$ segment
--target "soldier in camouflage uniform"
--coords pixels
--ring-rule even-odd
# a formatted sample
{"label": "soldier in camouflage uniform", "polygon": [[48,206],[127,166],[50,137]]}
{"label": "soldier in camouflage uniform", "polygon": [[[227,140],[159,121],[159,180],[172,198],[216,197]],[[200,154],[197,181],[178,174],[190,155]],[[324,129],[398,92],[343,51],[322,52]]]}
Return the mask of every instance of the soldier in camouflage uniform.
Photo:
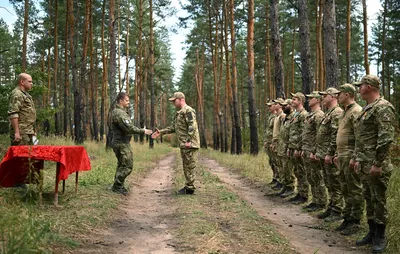
{"label": "soldier in camouflage uniform", "polygon": [[282,158],[279,154],[279,146],[280,136],[281,126],[282,122],[285,117],[285,115],[282,110],[282,105],[279,103],[283,103],[285,101],[281,98],[277,98],[276,100],[273,100],[274,105],[273,105],[275,112],[276,117],[274,119],[273,126],[272,139],[272,143],[270,146],[270,150],[272,151],[272,155],[275,159],[276,166],[277,168],[278,174],[280,177],[280,182],[279,182],[271,189],[280,190],[284,190],[285,188],[284,183],[285,179],[284,178],[284,174],[282,162]]}
{"label": "soldier in camouflage uniform", "polygon": [[356,243],[358,245],[364,245],[373,243],[372,253],[382,253],[386,247],[385,231],[388,218],[388,213],[386,203],[386,193],[393,166],[390,159],[390,147],[394,140],[395,130],[395,126],[397,117],[393,105],[382,97],[380,96],[379,91],[381,82],[378,77],[371,75],[367,75],[362,78],[361,82],[357,83],[361,97],[367,104],[362,110],[357,120],[355,150],[354,155],[350,163],[350,167],[354,167],[354,170],[359,173],[363,184],[364,196],[366,203],[366,210],[369,227],[369,232],[364,238]]}
{"label": "soldier in camouflage uniform", "polygon": [[308,205],[304,208],[308,211],[314,211],[326,208],[327,198],[327,192],[324,180],[324,176],[323,169],[320,164],[315,158],[316,151],[317,135],[317,131],[324,117],[324,113],[321,109],[320,104],[321,96],[316,90],[311,94],[306,95],[309,99],[309,104],[311,111],[308,115],[305,120],[304,127],[302,135],[303,142],[302,149],[302,156],[304,159],[308,183],[311,185],[312,202]]}
{"label": "soldier in camouflage uniform", "polygon": [[281,118],[281,126],[279,136],[278,155],[281,160],[281,162],[283,173],[283,183],[284,187],[280,193],[280,197],[284,198],[288,197],[294,194],[294,190],[295,178],[293,166],[291,159],[287,157],[287,151],[289,144],[290,127],[291,121],[294,115],[294,112],[291,106],[292,100],[288,99],[283,102],[279,102],[284,108],[283,112],[286,116]]}
{"label": "soldier in camouflage uniform", "polygon": [[266,128],[264,134],[264,148],[269,158],[269,163],[271,168],[273,172],[273,179],[271,183],[269,184],[274,185],[279,183],[279,174],[278,169],[276,165],[275,158],[271,149],[270,148],[271,143],[272,145],[273,132],[274,120],[276,116],[275,113],[275,106],[273,101],[272,100],[269,102],[265,104],[268,106],[269,113],[269,117],[268,115],[266,123]]}
{"label": "soldier in camouflage uniform", "polygon": [[338,102],[344,109],[339,119],[339,126],[336,139],[337,151],[334,160],[335,164],[339,168],[340,172],[342,194],[345,202],[345,206],[343,212],[343,222],[336,230],[341,232],[342,235],[350,235],[360,231],[360,221],[363,214],[364,200],[362,194],[362,186],[360,178],[349,166],[349,163],[353,154],[355,145],[355,131],[356,121],[362,108],[355,101],[356,88],[350,84],[345,84],[339,87],[340,94],[338,96]]}
{"label": "soldier in camouflage uniform", "polygon": [[176,133],[181,150],[181,158],[182,156],[184,174],[186,179],[185,187],[178,191],[179,194],[193,194],[195,190],[194,181],[195,181],[194,177],[197,161],[197,154],[200,147],[200,143],[198,127],[196,119],[196,111],[185,103],[185,95],[181,92],[176,92],[173,97],[168,100],[173,102],[177,110],[178,110],[175,115],[173,124],[165,129],[159,130],[157,129],[155,133],[153,133],[152,138],[156,138],[162,134]]}
{"label": "soldier in camouflage uniform", "polygon": [[17,86],[11,93],[9,100],[8,117],[10,121],[10,133],[11,145],[33,145],[33,137],[35,133],[36,112],[34,102],[31,96],[28,91],[32,89],[32,78],[29,74],[21,73],[17,78]]}
{"label": "soldier in camouflage uniform", "polygon": [[295,110],[295,112],[292,119],[291,118],[289,133],[289,141],[287,155],[291,159],[293,166],[295,175],[297,179],[297,195],[289,200],[290,201],[295,204],[302,204],[308,201],[309,191],[309,183],[308,183],[303,160],[301,156],[302,146],[302,134],[305,120],[308,114],[308,112],[304,109],[303,105],[305,102],[305,97],[303,93],[299,92],[295,94],[291,93],[292,99],[292,106]]}
{"label": "soldier in camouflage uniform", "polygon": [[338,124],[339,117],[343,110],[339,106],[337,103],[337,95],[341,92],[335,88],[331,87],[324,92],[319,92],[323,97],[323,103],[326,109],[325,116],[321,123],[317,133],[317,148],[316,159],[320,161],[321,165],[325,170],[326,177],[325,178],[325,182],[328,188],[330,199],[329,205],[326,211],[318,215],[318,218],[323,219],[328,222],[340,220],[342,219],[341,215],[343,208],[343,198],[341,193],[340,172],[338,168],[333,164],[333,160],[336,150],[336,137],[338,128]]}
{"label": "soldier in camouflage uniform", "polygon": [[111,128],[113,135],[112,144],[113,150],[118,160],[114,183],[111,189],[112,191],[120,194],[127,195],[128,191],[124,186],[125,179],[131,174],[133,167],[133,155],[130,143],[133,134],[144,134],[149,135],[153,132],[151,130],[143,129],[134,126],[127,112],[129,105],[129,98],[126,93],[120,92],[116,98],[117,104],[113,110],[111,116]]}

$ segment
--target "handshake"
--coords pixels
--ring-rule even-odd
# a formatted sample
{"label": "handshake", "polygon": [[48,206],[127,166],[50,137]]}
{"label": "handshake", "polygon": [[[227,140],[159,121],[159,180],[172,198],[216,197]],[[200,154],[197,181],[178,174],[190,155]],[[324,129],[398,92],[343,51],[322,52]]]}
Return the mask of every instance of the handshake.
{"label": "handshake", "polygon": [[145,126],[144,129],[144,134],[147,135],[151,135],[151,138],[154,139],[158,138],[161,134],[159,130],[160,129],[155,129],[157,130],[153,132],[152,130],[148,129],[147,130]]}

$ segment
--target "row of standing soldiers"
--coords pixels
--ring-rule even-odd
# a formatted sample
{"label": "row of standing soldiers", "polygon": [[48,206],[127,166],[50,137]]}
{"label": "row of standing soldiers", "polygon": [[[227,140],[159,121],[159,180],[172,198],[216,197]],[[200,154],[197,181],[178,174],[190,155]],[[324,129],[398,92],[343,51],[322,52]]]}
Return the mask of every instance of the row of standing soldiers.
{"label": "row of standing soldiers", "polygon": [[[270,164],[273,171],[273,179],[274,189],[279,190],[274,194],[287,199],[295,204],[304,204],[313,199],[304,209],[311,212],[321,210],[317,217],[327,222],[343,220],[341,224],[335,229],[345,235],[350,235],[359,231],[365,204],[369,228],[369,233],[355,244],[359,246],[371,244],[373,253],[380,253],[385,249],[386,245],[385,233],[388,216],[386,201],[386,193],[393,166],[390,160],[390,145],[394,141],[396,117],[394,106],[379,95],[380,79],[372,75],[365,75],[361,81],[353,84],[344,84],[337,89],[332,87],[322,92],[315,91],[310,94],[305,95],[299,92],[291,93],[292,99],[286,99],[278,98],[267,103],[270,114],[267,121],[264,146],[270,159]],[[363,108],[355,102],[357,91],[357,86],[361,97],[368,104]],[[307,96],[310,112],[303,107]]]}

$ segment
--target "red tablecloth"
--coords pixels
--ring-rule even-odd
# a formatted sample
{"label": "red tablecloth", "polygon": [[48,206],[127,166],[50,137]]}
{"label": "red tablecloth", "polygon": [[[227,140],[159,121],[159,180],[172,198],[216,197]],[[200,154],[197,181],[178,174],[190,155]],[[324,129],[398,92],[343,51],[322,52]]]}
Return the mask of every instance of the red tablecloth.
{"label": "red tablecloth", "polygon": [[87,171],[91,169],[90,160],[84,147],[80,146],[10,146],[0,165],[0,186],[5,187],[11,187],[18,183],[26,182],[27,177],[29,170],[29,160],[39,160],[34,162],[34,168],[39,170],[43,168],[43,161],[46,160],[58,162],[60,163],[60,173],[57,181],[66,180],[69,174],[79,171]]}

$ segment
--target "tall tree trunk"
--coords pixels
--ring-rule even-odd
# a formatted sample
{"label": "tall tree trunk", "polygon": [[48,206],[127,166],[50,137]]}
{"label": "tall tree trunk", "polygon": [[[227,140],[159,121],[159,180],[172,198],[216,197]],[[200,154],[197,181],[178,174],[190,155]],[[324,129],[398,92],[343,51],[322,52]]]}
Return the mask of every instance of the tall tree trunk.
{"label": "tall tree trunk", "polygon": [[326,87],[338,87],[338,63],[336,43],[336,27],[335,4],[335,0],[325,0],[324,11],[324,21],[323,25],[324,29],[324,40],[325,54],[326,76]]}
{"label": "tall tree trunk", "polygon": [[70,119],[69,98],[69,93],[70,89],[69,78],[69,72],[68,55],[69,57],[68,51],[68,47],[69,25],[70,27],[69,20],[69,6],[67,3],[65,26],[65,38],[64,55],[65,59],[64,68],[64,80],[65,80],[63,96],[64,96],[64,109],[63,107],[64,120],[63,124],[64,126],[63,130],[64,132],[64,136],[67,137],[68,133],[70,130]]}
{"label": "tall tree trunk", "polygon": [[[298,6],[299,32],[299,38],[300,50],[301,62],[302,84],[302,92],[305,94],[310,94],[314,87],[313,82],[313,73],[311,67],[311,63],[310,40],[310,32],[308,16],[307,0],[298,0]],[[306,108],[308,107],[306,104]]]}
{"label": "tall tree trunk", "polygon": [[[149,4],[150,8],[149,7],[150,17],[150,46],[149,50],[150,56],[150,68],[149,77],[151,89],[151,99],[150,118],[150,129],[154,130],[155,128],[155,108],[154,106],[155,102],[154,71],[154,33],[153,28],[153,0],[149,0]],[[154,147],[154,141],[151,137],[149,140],[149,147],[152,148]]]}
{"label": "tall tree trunk", "polygon": [[204,113],[204,100],[203,85],[204,67],[203,62],[204,64],[204,46],[203,44],[202,51],[202,56],[200,60],[198,49],[197,47],[196,52],[196,60],[195,79],[196,83],[197,99],[197,111],[199,128],[200,140],[200,146],[203,148],[207,148],[206,136],[205,134]]}
{"label": "tall tree trunk", "polygon": [[120,16],[121,4],[121,0],[117,0],[116,5],[117,3],[117,53],[118,55],[117,60],[118,68],[117,66],[118,72],[118,82],[119,92],[123,91],[122,90],[121,68],[121,49],[120,45],[121,31]]}
{"label": "tall tree trunk", "polygon": [[318,32],[317,30],[318,38],[318,46],[319,58],[319,62],[318,67],[319,65],[319,72],[318,70],[319,76],[319,83],[320,85],[318,90],[321,91],[325,90],[326,87],[325,82],[325,70],[324,53],[322,43],[323,36],[322,33],[323,10],[324,6],[324,0],[319,0],[319,5],[318,24]]}
{"label": "tall tree trunk", "polygon": [[[90,103],[91,107],[91,111],[88,111],[89,115],[88,117],[91,118],[91,126],[92,140],[97,141],[95,142],[99,141],[98,132],[98,125],[97,104],[97,100],[98,76],[97,65],[98,67],[97,47],[96,50],[94,46],[93,35],[93,8],[90,8],[90,28],[89,32],[90,36],[90,54],[91,58],[90,65],[90,76],[91,92]],[[96,68],[94,67],[95,63],[94,63],[96,60]]]}
{"label": "tall tree trunk", "polygon": [[82,131],[83,138],[86,139],[87,137],[87,122],[88,120],[87,115],[88,105],[87,100],[89,96],[88,89],[86,89],[86,83],[88,55],[89,34],[90,20],[90,16],[91,0],[86,0],[85,13],[84,23],[83,36],[82,58],[81,63],[80,79],[80,83],[78,88],[74,94],[74,98],[79,100],[77,104],[74,100],[76,109],[79,109],[81,116],[83,126]]}
{"label": "tall tree trunk", "polygon": [[75,25],[75,20],[73,8],[73,0],[68,0],[69,10],[69,19],[68,23],[70,24],[69,31],[69,40],[70,52],[72,71],[72,82],[74,94],[74,137],[75,143],[79,144],[83,143],[83,135],[81,121],[81,103],[80,105],[81,100],[80,96],[78,78],[75,47],[74,40],[75,33],[74,29]]}
{"label": "tall tree trunk", "polygon": [[257,116],[255,101],[254,88],[254,27],[254,0],[248,0],[248,12],[247,35],[247,48],[248,70],[248,99],[249,111],[250,133],[250,154],[257,155],[259,151],[258,146]]}
{"label": "tall tree trunk", "polygon": [[100,120],[101,118],[100,125],[100,140],[102,141],[106,132],[106,128],[105,117],[106,106],[105,104],[107,96],[107,60],[105,42],[104,33],[105,35],[105,12],[106,0],[103,0],[102,9],[102,17],[101,36],[102,58],[102,66],[103,64],[102,73],[102,82],[101,91],[102,95],[101,98],[100,115],[101,113]]}
{"label": "tall tree trunk", "polygon": [[364,44],[364,66],[366,74],[370,74],[369,60],[368,57],[368,28],[367,24],[368,18],[367,11],[366,0],[362,0],[363,12],[363,26]]}
{"label": "tall tree trunk", "polygon": [[295,37],[296,29],[295,31],[296,24],[293,25],[292,40],[292,47],[291,54],[292,52],[291,63],[291,92],[294,93],[295,81]]}
{"label": "tall tree trunk", "polygon": [[[116,41],[115,10],[115,0],[110,0],[109,5],[109,34],[110,42],[109,40],[110,46],[110,54],[108,64],[108,81],[110,88],[110,100],[111,104],[110,107],[110,111],[111,111],[116,99],[117,94],[116,87]],[[106,147],[111,148],[112,134],[113,136],[110,126],[110,122],[108,119],[108,133],[107,138]]]}
{"label": "tall tree trunk", "polygon": [[386,68],[386,51],[385,47],[386,41],[386,33],[387,27],[386,29],[387,17],[387,10],[388,0],[385,0],[384,3],[383,17],[382,34],[382,39],[381,37],[382,45],[381,59],[382,65],[381,79],[382,85],[382,92],[384,97],[386,97],[386,84],[385,80]]}
{"label": "tall tree trunk", "polygon": [[285,85],[284,80],[284,72],[282,56],[281,47],[281,43],[279,31],[279,18],[278,14],[279,6],[279,0],[270,0],[270,18],[272,38],[272,43],[274,62],[274,68],[275,76],[274,76],[276,91],[276,98],[286,98],[284,90]]}
{"label": "tall tree trunk", "polygon": [[[54,82],[53,89],[53,102],[54,108],[59,109],[58,103],[58,97],[57,93],[58,89],[57,85],[58,81],[58,75],[57,77],[58,71],[58,54],[59,56],[58,47],[58,1],[55,1],[54,16],[54,64],[53,69],[54,67],[53,82]],[[55,125],[55,133],[56,135],[60,135],[61,131],[60,130],[60,119],[59,115],[58,110],[55,113],[54,117]]]}
{"label": "tall tree trunk", "polygon": [[[125,78],[126,82],[126,92],[129,98],[130,92],[129,73],[129,62],[130,58],[129,45],[130,27],[129,25],[130,23],[130,12],[131,14],[130,7],[130,1],[128,1],[127,4],[127,14],[128,20],[126,23],[126,74]],[[130,107],[129,110],[130,112]]]}
{"label": "tall tree trunk", "polygon": [[350,63],[351,61],[350,56],[351,38],[351,0],[347,0],[347,13],[346,32],[346,80],[349,84],[351,82],[350,77]]}
{"label": "tall tree trunk", "polygon": [[24,3],[24,19],[23,30],[22,49],[22,72],[26,72],[27,62],[27,40],[28,28],[29,4],[29,0],[25,0]]}
{"label": "tall tree trunk", "polygon": [[[212,3],[211,1],[207,1],[208,13],[209,37],[211,52],[213,72],[213,81],[214,93],[213,100],[215,105],[217,102],[217,86],[218,54],[218,43],[218,15],[215,15],[215,44],[213,41],[213,34],[212,13],[214,12]],[[218,112],[215,106],[214,106],[213,111],[213,146],[214,150],[218,150],[219,146],[218,133]]]}
{"label": "tall tree trunk", "polygon": [[[229,57],[228,38],[228,9],[226,5],[226,1],[223,1],[223,7],[224,21],[222,22],[223,28],[224,33],[222,33],[222,39],[224,48],[225,56],[225,65],[226,69],[225,74],[226,75],[225,82],[225,109],[224,120],[225,124],[224,128],[225,136],[225,147],[224,151],[227,152],[228,150],[228,107],[231,118],[231,122],[234,123],[233,97],[232,93],[231,78],[230,61]],[[235,142],[236,138],[235,133],[236,132],[232,131],[231,142],[231,154],[236,154],[236,144]],[[233,125],[232,130],[235,129]]]}
{"label": "tall tree trunk", "polygon": [[234,123],[236,139],[236,154],[241,154],[242,152],[242,136],[240,122],[239,109],[238,105],[237,78],[236,55],[236,39],[235,34],[234,11],[234,0],[230,0],[230,27],[231,33],[232,65],[232,87],[233,103],[234,119]]}

